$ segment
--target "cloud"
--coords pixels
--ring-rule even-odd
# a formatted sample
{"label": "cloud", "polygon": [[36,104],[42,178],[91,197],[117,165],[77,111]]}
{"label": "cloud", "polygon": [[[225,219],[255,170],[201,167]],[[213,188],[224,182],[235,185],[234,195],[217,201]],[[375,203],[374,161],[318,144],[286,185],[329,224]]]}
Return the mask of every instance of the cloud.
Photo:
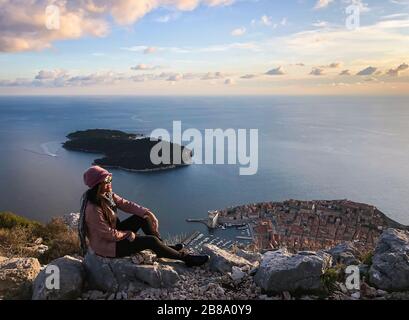
{"label": "cloud", "polygon": [[[79,39],[85,36],[104,37],[109,33],[112,21],[120,25],[131,25],[150,12],[162,7],[179,11],[192,11],[202,4],[211,7],[232,5],[234,0],[118,0],[114,1],[108,0],[76,0],[64,1],[60,0],[54,1],[54,6],[57,10],[46,11],[52,1],[46,0],[0,0],[0,52],[13,52],[42,50],[52,47],[52,43],[59,40]],[[51,26],[54,28],[46,28]]]}
{"label": "cloud", "polygon": [[159,17],[154,20],[155,21],[159,23],[166,23],[177,20],[180,16],[181,14],[178,12],[173,12],[173,13],[162,16]]}
{"label": "cloud", "polygon": [[389,1],[395,4],[405,5],[409,5],[409,0],[391,0]]}
{"label": "cloud", "polygon": [[32,80],[23,78],[18,78],[14,80],[0,80],[0,87],[27,87],[32,86],[33,82]]}
{"label": "cloud", "polygon": [[203,77],[202,75],[201,80],[211,80],[224,79],[225,77],[225,75],[220,72],[207,72]]}
{"label": "cloud", "polygon": [[136,82],[155,81],[165,81],[163,80],[170,81],[177,81],[181,80],[178,76],[179,74],[177,73],[163,72],[159,74],[150,73],[148,74],[141,74],[134,76],[132,76],[128,79]]}
{"label": "cloud", "polygon": [[258,77],[258,75],[252,74],[247,74],[240,77],[242,79],[252,79]]}
{"label": "cloud", "polygon": [[227,85],[234,85],[235,83],[234,79],[229,78],[225,80],[224,84]]}
{"label": "cloud", "polygon": [[125,75],[118,73],[110,71],[106,72],[98,72],[90,74],[84,75],[80,75],[72,76],[69,72],[64,70],[57,69],[55,70],[40,70],[35,77],[31,80],[27,80],[19,83],[15,82],[16,86],[23,86],[27,87],[31,86],[36,87],[74,87],[89,86],[101,84],[113,84],[128,78]]}
{"label": "cloud", "polygon": [[[61,2],[58,8],[59,15],[54,14],[48,14],[52,11],[45,12],[49,1],[43,0],[1,0],[0,3],[1,8],[0,13],[0,52],[16,52],[32,50],[42,50],[51,47],[51,43],[58,40],[73,39],[77,39],[86,35],[98,37],[102,37],[108,34],[109,26],[105,20],[74,4],[77,1]],[[50,23],[58,20],[60,28],[56,28],[58,23]],[[46,25],[54,27],[56,29],[48,29]]]}
{"label": "cloud", "polygon": [[326,8],[329,4],[333,2],[335,0],[318,0],[315,5],[314,9],[316,10]]}
{"label": "cloud", "polygon": [[271,16],[264,15],[258,20],[254,19],[253,21],[252,19],[251,25],[254,26],[259,25],[269,27],[273,27],[273,29],[275,29],[280,26],[286,26],[288,23],[288,21],[287,17],[283,17],[279,23],[273,23],[273,20]]}
{"label": "cloud", "polygon": [[121,48],[121,49],[134,52],[139,52],[147,55],[148,54],[152,54],[163,50],[163,48],[159,48],[150,46],[133,46],[131,47],[125,47]]}
{"label": "cloud", "polygon": [[140,71],[152,70],[161,69],[162,67],[157,65],[153,66],[148,65],[144,64],[140,64],[134,67],[131,67],[131,70]]}
{"label": "cloud", "polygon": [[[399,14],[394,14],[382,16],[381,19],[385,20],[389,20],[405,18],[409,17],[409,13],[397,13]],[[407,4],[409,5],[409,0]]]}
{"label": "cloud", "polygon": [[409,20],[404,19],[400,20],[381,21],[371,25],[362,26],[353,32],[349,31],[343,26],[333,26],[326,28],[313,29],[300,32],[276,39],[266,44],[271,45],[275,44],[275,50],[279,50],[282,55],[291,55],[295,59],[305,58],[327,57],[329,53],[333,53],[333,56],[344,61],[353,61],[357,59],[365,59],[370,54],[380,60],[384,59],[389,60],[401,59],[406,56],[409,49],[409,36],[405,31],[409,26]]}
{"label": "cloud", "polygon": [[339,62],[336,62],[332,63],[328,65],[320,66],[320,68],[325,68],[323,69],[327,68],[332,69],[339,68],[342,64]]}
{"label": "cloud", "polygon": [[69,82],[71,78],[67,71],[59,69],[55,69],[57,70],[40,70],[34,78],[32,85],[37,86],[42,86],[59,87],[64,86]]}
{"label": "cloud", "polygon": [[168,77],[167,81],[175,82],[179,81],[183,79],[183,75],[178,73],[179,74],[175,74]]}
{"label": "cloud", "polygon": [[38,72],[39,73],[35,76],[35,80],[45,80],[54,79],[65,75],[67,73],[63,70],[42,70]]}
{"label": "cloud", "polygon": [[271,26],[272,24],[272,17],[266,16],[268,15],[263,15],[260,20],[260,23],[265,26]]}
{"label": "cloud", "polygon": [[[204,47],[155,47],[155,52],[168,52],[181,54],[204,53],[209,53],[224,52],[237,49],[242,50],[247,50],[256,52],[257,51],[261,51],[261,48],[257,45],[251,42],[237,42],[235,43],[231,43],[225,44],[215,45]],[[120,48],[123,50],[135,52],[146,52],[150,47],[144,46],[137,45],[139,46],[124,47]]]}
{"label": "cloud", "polygon": [[313,68],[311,72],[310,71],[310,75],[319,76],[325,75],[324,74],[324,70],[320,68]]}
{"label": "cloud", "polygon": [[350,70],[346,69],[348,70],[344,70],[338,75],[345,76],[350,76],[351,75]]}
{"label": "cloud", "polygon": [[374,74],[377,70],[377,68],[373,67],[369,66],[371,67],[368,67],[362,70],[357,73],[358,76],[368,76]]}
{"label": "cloud", "polygon": [[145,55],[146,54],[152,54],[156,52],[157,50],[157,48],[153,47],[148,47],[143,51]]}
{"label": "cloud", "polygon": [[232,36],[241,36],[245,34],[246,33],[246,29],[245,27],[241,27],[241,28],[234,29],[231,33]]}
{"label": "cloud", "polygon": [[396,77],[399,76],[400,72],[402,72],[408,69],[409,67],[409,65],[405,63],[402,64],[398,66],[398,67],[394,69],[390,69],[386,74],[390,76]]}
{"label": "cloud", "polygon": [[280,65],[280,67],[273,69],[270,70],[266,72],[266,75],[272,75],[270,76],[280,75],[284,75],[285,73],[282,67]]}
{"label": "cloud", "polygon": [[366,82],[378,82],[379,80],[378,79],[373,77],[370,77],[363,80]]}
{"label": "cloud", "polygon": [[[203,2],[209,6],[211,7],[218,6],[228,6],[234,3],[236,1],[234,0],[204,0]],[[184,2],[191,3],[196,1],[197,3],[197,0],[185,0],[181,2]]]}
{"label": "cloud", "polygon": [[[100,85],[112,85],[124,82],[166,81],[175,82],[185,80],[200,79],[204,78],[213,80],[218,79],[224,79],[226,76],[219,72],[213,73],[210,72],[206,74],[200,73],[184,73],[186,74],[171,72],[151,73],[147,73],[130,76],[125,74],[111,71],[97,72],[89,74],[83,74],[73,75],[69,72],[64,70],[57,69],[55,70],[41,70],[31,79],[23,78],[12,80],[0,80],[0,87],[45,87],[49,88],[62,87],[78,87]],[[139,70],[144,70],[143,68]]]}
{"label": "cloud", "polygon": [[191,52],[223,52],[231,50],[239,49],[241,50],[260,51],[260,50],[259,46],[253,43],[249,42],[238,42],[236,43],[224,44],[205,47],[204,48],[192,49]]}
{"label": "cloud", "polygon": [[227,6],[233,4],[235,0],[137,0],[139,1],[131,0],[117,0],[113,1],[107,0],[101,0],[108,7],[104,12],[109,12],[120,25],[128,25],[132,24],[140,19],[150,12],[161,7],[170,8],[181,11],[193,11],[201,4],[211,7],[222,6]]}
{"label": "cloud", "polygon": [[325,21],[317,21],[313,23],[312,26],[320,28],[325,28],[329,26],[329,23]]}

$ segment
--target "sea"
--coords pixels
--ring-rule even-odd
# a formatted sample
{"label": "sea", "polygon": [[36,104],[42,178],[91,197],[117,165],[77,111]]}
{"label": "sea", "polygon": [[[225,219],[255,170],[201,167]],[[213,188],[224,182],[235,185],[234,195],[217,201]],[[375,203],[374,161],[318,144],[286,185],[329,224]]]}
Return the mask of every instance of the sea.
{"label": "sea", "polygon": [[113,190],[121,196],[151,209],[159,217],[161,235],[178,235],[206,229],[204,225],[185,222],[189,218],[196,219],[205,218],[209,210],[265,201],[336,199],[347,199],[374,205],[394,220],[409,225],[409,96],[398,96],[330,96],[259,96],[219,97],[211,96],[182,97],[98,96],[80,97],[30,96],[18,97],[2,96],[0,100],[0,211],[9,211],[45,223],[53,217],[79,211],[81,194],[86,191],[82,176],[85,170],[92,165],[93,160],[104,156],[64,150],[61,146],[69,133],[79,130],[102,128],[149,135],[154,129],[163,128],[172,133],[173,121],[181,121],[183,131],[192,127],[204,133],[205,129],[258,129],[258,172],[249,176],[240,175],[241,164],[194,165],[174,170],[141,173],[113,169]]}

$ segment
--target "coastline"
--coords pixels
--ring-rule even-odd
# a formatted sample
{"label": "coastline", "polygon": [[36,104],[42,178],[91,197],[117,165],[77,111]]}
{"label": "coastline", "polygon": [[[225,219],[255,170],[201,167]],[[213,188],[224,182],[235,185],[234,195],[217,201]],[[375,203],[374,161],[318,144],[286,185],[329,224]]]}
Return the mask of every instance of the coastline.
{"label": "coastline", "polygon": [[[162,171],[180,168],[190,166],[190,164],[183,164],[179,165],[173,165],[166,167],[150,169],[133,169],[125,168],[120,166],[102,165],[103,167],[113,169],[117,169],[126,171],[131,172],[141,173],[142,172],[149,172]],[[94,163],[93,163],[93,165],[98,165]]]}

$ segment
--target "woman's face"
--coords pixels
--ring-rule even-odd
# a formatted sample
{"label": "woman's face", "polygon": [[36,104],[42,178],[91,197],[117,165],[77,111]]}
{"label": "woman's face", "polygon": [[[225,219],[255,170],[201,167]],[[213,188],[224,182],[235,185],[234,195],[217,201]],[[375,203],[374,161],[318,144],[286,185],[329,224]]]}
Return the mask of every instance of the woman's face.
{"label": "woman's face", "polygon": [[106,178],[104,182],[102,182],[101,194],[102,192],[103,194],[108,192],[112,192],[112,177],[110,176]]}

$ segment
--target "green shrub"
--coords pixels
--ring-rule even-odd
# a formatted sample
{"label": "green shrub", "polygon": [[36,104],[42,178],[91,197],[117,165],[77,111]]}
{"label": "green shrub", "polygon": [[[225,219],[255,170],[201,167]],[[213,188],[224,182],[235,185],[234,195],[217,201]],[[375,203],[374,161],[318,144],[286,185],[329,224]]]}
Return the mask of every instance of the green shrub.
{"label": "green shrub", "polygon": [[336,282],[338,282],[343,281],[345,266],[341,264],[338,264],[332,268],[327,269],[322,276],[321,280],[324,286],[328,293],[331,293],[335,288],[336,290]]}
{"label": "green shrub", "polygon": [[325,287],[329,287],[337,281],[339,276],[338,271],[334,268],[330,268],[325,271],[322,277],[322,280]]}
{"label": "green shrub", "polygon": [[361,258],[360,256],[360,260],[361,260],[363,264],[370,266],[372,265],[373,255],[374,255],[373,251],[369,251],[367,252],[362,254]]}
{"label": "green shrub", "polygon": [[40,225],[40,223],[35,221],[30,220],[26,218],[19,216],[10,212],[0,212],[0,228],[11,229],[18,226],[23,227],[35,227]]}

